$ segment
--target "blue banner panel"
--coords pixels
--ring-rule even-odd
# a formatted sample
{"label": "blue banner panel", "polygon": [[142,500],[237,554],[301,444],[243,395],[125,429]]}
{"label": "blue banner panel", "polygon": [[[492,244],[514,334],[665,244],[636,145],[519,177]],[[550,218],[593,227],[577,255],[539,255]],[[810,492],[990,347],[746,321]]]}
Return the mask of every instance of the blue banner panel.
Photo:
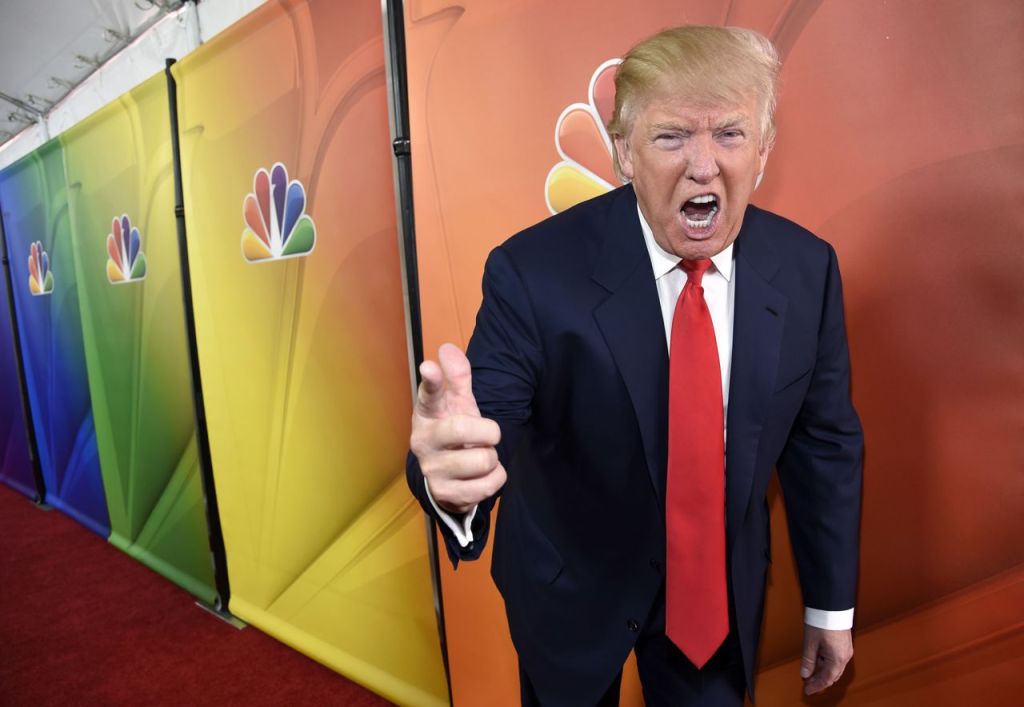
{"label": "blue banner panel", "polygon": [[110,531],[108,515],[101,477],[86,371],[72,247],[62,149],[54,139],[0,173],[0,202],[28,393],[46,491],[45,500],[106,538]]}
{"label": "blue banner panel", "polygon": [[7,284],[0,279],[0,481],[33,499],[37,493],[33,475],[21,400],[21,393],[15,352]]}

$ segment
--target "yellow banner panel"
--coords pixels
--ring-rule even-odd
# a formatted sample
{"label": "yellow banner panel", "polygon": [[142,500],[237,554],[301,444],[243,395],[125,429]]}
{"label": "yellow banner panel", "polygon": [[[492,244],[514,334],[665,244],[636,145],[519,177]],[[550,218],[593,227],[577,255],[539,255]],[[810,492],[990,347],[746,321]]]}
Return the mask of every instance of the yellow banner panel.
{"label": "yellow banner panel", "polygon": [[372,2],[271,2],[176,65],[183,180],[200,365],[215,481],[225,539],[233,613],[401,705],[448,704],[421,513],[406,490],[403,467],[411,408],[401,267],[396,228],[380,5]]}

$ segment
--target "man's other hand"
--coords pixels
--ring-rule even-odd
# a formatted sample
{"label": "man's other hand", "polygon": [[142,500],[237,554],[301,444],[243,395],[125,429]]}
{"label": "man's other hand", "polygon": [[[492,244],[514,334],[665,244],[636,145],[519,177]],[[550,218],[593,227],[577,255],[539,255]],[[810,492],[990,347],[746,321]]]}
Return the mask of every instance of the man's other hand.
{"label": "man's other hand", "polygon": [[839,680],[853,655],[852,634],[850,630],[829,630],[805,625],[800,675],[805,680],[804,691],[808,696],[824,690]]}
{"label": "man's other hand", "polygon": [[427,359],[420,366],[421,380],[413,413],[410,448],[417,458],[431,495],[436,504],[447,511],[456,514],[466,513],[482,501],[496,494],[506,482],[507,476],[495,449],[501,435],[498,423],[481,416],[472,392],[471,366],[464,353],[453,344],[443,344],[438,351],[438,363]]}

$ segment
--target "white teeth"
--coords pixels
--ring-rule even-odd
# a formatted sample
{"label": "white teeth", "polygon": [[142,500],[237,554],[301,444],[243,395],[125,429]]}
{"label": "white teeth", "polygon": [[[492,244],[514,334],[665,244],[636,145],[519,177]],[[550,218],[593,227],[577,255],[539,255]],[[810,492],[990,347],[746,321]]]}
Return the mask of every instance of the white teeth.
{"label": "white teeth", "polygon": [[710,194],[698,196],[688,200],[693,203],[698,204],[708,203],[716,201],[716,196]]}
{"label": "white teeth", "polygon": [[713,206],[708,214],[704,219],[696,220],[686,217],[685,220],[688,227],[696,229],[709,227],[718,210],[718,206]]}

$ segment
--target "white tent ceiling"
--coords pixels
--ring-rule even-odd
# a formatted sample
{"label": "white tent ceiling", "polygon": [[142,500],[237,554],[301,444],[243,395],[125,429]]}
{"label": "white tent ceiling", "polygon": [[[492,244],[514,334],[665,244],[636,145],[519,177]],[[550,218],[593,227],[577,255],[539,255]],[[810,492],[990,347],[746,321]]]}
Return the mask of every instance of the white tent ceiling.
{"label": "white tent ceiling", "polygon": [[3,0],[0,4],[0,71],[0,142],[5,141],[35,121],[37,113],[44,113],[110,58],[165,14],[181,6],[180,0]]}
{"label": "white tent ceiling", "polygon": [[179,58],[263,2],[265,0],[203,0],[194,3],[183,0],[0,0],[0,167],[5,166],[163,68],[164,57]]}

